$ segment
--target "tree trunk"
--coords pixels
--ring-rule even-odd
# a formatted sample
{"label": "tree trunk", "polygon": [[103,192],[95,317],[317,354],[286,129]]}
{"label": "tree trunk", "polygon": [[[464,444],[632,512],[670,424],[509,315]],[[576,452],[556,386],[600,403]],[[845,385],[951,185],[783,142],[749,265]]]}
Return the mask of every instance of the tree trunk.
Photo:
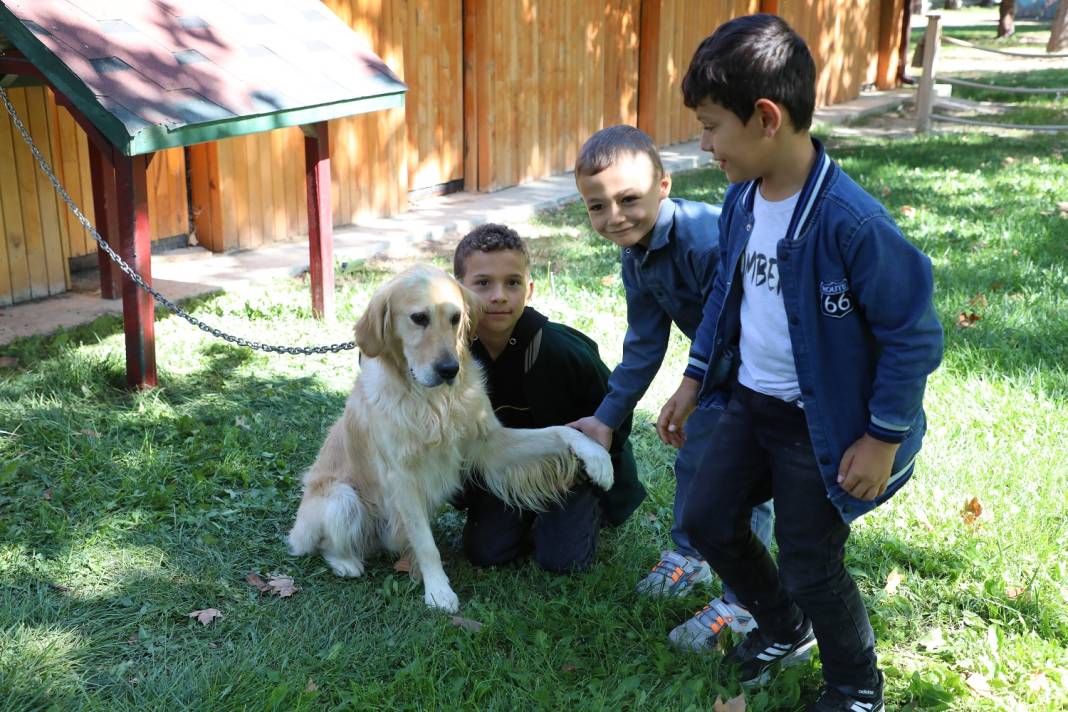
{"label": "tree trunk", "polygon": [[997,38],[1012,36],[1015,32],[1014,23],[1014,17],[1016,6],[1015,0],[1001,0],[999,10],[999,20],[997,32]]}
{"label": "tree trunk", "polygon": [[959,10],[962,6],[962,0],[945,0],[944,9],[949,10]]}
{"label": "tree trunk", "polygon": [[992,7],[994,3],[994,0],[981,0],[980,5],[980,7],[989,8],[987,7]]}
{"label": "tree trunk", "polygon": [[1051,26],[1051,33],[1049,42],[1047,45],[1047,52],[1052,53],[1059,52],[1068,47],[1068,0],[1061,0]]}

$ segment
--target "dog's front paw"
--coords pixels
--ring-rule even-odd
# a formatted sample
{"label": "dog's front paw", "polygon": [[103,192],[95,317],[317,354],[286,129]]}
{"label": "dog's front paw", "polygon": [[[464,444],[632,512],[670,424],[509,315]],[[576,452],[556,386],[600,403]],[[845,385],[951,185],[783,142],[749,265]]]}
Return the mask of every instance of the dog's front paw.
{"label": "dog's front paw", "polygon": [[614,482],[614,470],[609,453],[595,441],[575,431],[578,436],[571,444],[572,449],[577,457],[582,461],[587,475],[594,484],[606,491],[612,487]]}
{"label": "dog's front paw", "polygon": [[449,585],[447,581],[443,583],[432,584],[428,582],[425,587],[424,600],[427,606],[431,608],[436,608],[449,613],[456,613],[459,609],[459,601],[458,597]]}

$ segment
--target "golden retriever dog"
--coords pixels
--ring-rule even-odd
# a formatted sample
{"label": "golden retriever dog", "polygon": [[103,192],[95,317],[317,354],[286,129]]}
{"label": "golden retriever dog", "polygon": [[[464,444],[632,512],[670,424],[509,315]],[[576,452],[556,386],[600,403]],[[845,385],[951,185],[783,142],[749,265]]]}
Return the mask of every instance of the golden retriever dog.
{"label": "golden retriever dog", "polygon": [[440,269],[418,265],[396,276],[375,293],[355,328],[356,340],[361,352],[360,372],[341,416],[331,428],[317,458],[304,477],[304,493],[288,542],[291,555],[306,555],[319,551],[338,577],[361,576],[367,557],[380,549],[412,558],[413,573],[422,574],[425,604],[454,613],[460,604],[444,571],[429,523],[437,510],[476,469],[488,487],[505,502],[534,509],[560,497],[574,482],[580,460],[590,480],[605,490],[613,484],[613,471],[608,452],[577,430],[564,426],[535,429],[506,429],[498,422],[485,389],[481,369],[467,348],[482,306],[479,298]]}

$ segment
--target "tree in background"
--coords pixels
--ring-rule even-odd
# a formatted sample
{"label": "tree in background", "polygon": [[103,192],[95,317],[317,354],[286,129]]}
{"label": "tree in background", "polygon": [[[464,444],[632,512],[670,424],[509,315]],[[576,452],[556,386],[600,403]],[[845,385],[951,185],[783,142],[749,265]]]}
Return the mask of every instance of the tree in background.
{"label": "tree in background", "polygon": [[1059,52],[1068,46],[1068,0],[1061,0],[1052,23],[1050,38],[1046,48],[1049,53]]}
{"label": "tree in background", "polygon": [[997,32],[997,38],[1012,36],[1015,32],[1014,23],[1014,17],[1016,6],[1015,0],[1001,0],[999,10],[999,20]]}

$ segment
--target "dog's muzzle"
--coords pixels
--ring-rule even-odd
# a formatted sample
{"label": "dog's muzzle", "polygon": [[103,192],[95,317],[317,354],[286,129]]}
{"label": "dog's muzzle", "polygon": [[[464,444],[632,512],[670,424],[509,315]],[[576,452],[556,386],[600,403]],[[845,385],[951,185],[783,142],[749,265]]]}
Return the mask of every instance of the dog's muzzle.
{"label": "dog's muzzle", "polygon": [[454,381],[459,371],[459,363],[454,359],[450,358],[439,361],[434,364],[434,372],[441,378],[443,382],[450,384]]}

